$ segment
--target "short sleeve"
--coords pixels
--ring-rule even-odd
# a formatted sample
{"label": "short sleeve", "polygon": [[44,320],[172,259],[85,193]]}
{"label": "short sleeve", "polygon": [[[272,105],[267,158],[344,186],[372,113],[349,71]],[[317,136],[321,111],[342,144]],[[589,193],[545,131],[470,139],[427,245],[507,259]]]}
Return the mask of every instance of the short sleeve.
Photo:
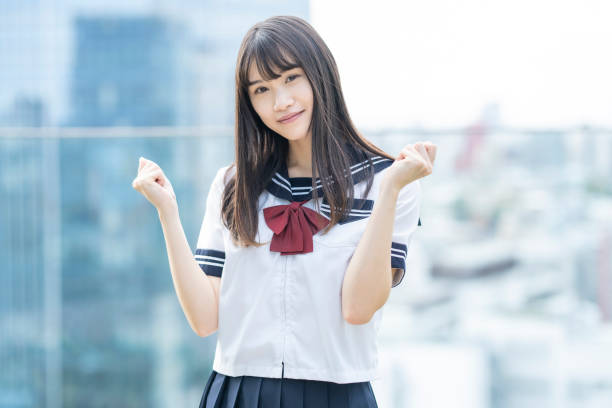
{"label": "short sleeve", "polygon": [[412,237],[418,226],[421,226],[420,217],[420,201],[421,191],[420,180],[415,180],[402,188],[399,194],[396,207],[391,246],[391,267],[399,269],[393,276],[392,288],[400,284],[405,274],[406,258]]}
{"label": "short sleeve", "polygon": [[203,272],[212,276],[221,277],[225,261],[225,251],[223,235],[223,230],[224,226],[221,217],[221,203],[224,186],[223,179],[226,167],[218,171],[209,189],[206,201],[206,207],[198,238],[194,257]]}

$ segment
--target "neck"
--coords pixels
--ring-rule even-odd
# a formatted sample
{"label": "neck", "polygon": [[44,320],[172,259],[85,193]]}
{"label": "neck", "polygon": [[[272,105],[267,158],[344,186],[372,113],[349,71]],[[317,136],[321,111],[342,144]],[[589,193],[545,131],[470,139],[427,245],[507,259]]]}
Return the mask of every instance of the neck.
{"label": "neck", "polygon": [[289,140],[289,148],[287,162],[287,166],[289,177],[312,177],[312,149],[311,138],[310,135],[306,138],[293,141]]}

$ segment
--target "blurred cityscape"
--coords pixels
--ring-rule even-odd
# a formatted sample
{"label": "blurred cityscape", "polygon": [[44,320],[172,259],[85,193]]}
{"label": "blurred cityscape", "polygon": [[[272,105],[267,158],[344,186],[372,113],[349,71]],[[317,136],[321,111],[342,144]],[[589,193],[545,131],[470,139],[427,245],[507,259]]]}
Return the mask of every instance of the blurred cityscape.
{"label": "blurred cityscape", "polygon": [[[211,369],[216,335],[201,339],[190,330],[172,286],[163,236],[155,209],[131,187],[140,155],[157,162],[173,182],[186,235],[193,250],[204,212],[207,190],[217,169],[233,161],[234,67],[239,43],[249,26],[273,14],[294,14],[309,20],[308,1],[142,2],[127,5],[116,2],[28,1],[7,0],[0,5],[0,223],[0,255],[4,261],[0,279],[0,407],[180,407],[197,405]],[[423,180],[422,225],[410,245],[407,274],[386,303],[379,341],[383,378],[372,382],[380,407],[468,407],[473,408],[611,407],[612,399],[612,129],[584,125],[571,128],[519,129],[500,123],[500,107],[492,102],[466,127],[450,129],[360,129],[367,138],[391,154],[416,140],[431,140],[439,147],[434,174]]]}

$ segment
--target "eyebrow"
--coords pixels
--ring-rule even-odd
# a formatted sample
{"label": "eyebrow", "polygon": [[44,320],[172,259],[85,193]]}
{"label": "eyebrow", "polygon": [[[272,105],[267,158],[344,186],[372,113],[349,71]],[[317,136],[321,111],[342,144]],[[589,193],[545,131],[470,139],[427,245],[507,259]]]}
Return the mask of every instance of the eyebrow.
{"label": "eyebrow", "polygon": [[[247,88],[248,87],[252,87],[251,86],[262,82],[262,80],[254,80],[256,81],[252,81],[248,82]],[[298,65],[294,66],[293,66],[287,69],[282,71],[281,74],[281,75],[285,73],[286,72],[299,67]]]}
{"label": "eyebrow", "polygon": [[255,84],[262,82],[261,80],[256,80],[248,83],[248,87],[250,87]]}

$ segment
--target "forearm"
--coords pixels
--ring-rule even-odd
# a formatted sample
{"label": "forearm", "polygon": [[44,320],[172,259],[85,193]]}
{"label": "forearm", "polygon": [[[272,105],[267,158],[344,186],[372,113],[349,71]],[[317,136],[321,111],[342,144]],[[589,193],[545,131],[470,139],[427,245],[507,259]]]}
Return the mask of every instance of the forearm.
{"label": "forearm", "polygon": [[392,283],[391,264],[391,244],[396,203],[400,191],[384,182],[379,189],[379,195],[375,203],[364,232],[350,261],[344,277],[342,289],[342,302],[343,314],[346,320],[355,324],[366,323],[379,308],[383,306],[389,295]]}
{"label": "forearm", "polygon": [[184,313],[192,329],[198,334],[203,336],[216,330],[218,322],[218,299],[212,284],[208,277],[201,269],[197,263],[190,248],[183,229],[177,209],[158,211],[164,235],[171,273],[175,290]]}

